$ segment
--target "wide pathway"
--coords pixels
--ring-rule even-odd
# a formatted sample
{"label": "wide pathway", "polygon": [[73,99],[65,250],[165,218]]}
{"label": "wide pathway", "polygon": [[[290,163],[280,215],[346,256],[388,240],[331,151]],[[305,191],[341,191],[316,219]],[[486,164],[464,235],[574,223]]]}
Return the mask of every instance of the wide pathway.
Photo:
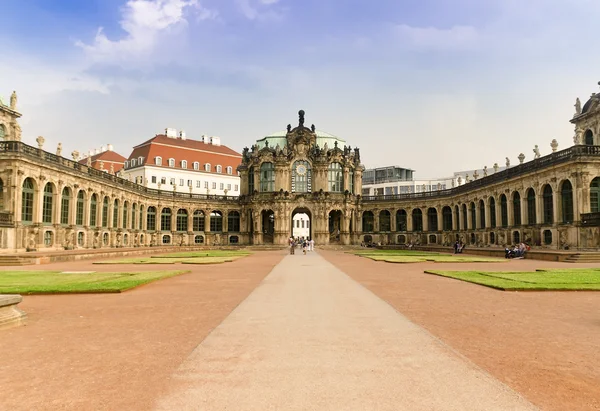
{"label": "wide pathway", "polygon": [[[167,393],[156,404],[156,410],[362,410],[531,410],[535,408],[516,393],[465,359],[340,271],[314,252],[305,256],[300,253],[283,259],[248,298],[241,304],[198,346],[172,377]],[[493,341],[490,341],[490,355],[494,355]]]}

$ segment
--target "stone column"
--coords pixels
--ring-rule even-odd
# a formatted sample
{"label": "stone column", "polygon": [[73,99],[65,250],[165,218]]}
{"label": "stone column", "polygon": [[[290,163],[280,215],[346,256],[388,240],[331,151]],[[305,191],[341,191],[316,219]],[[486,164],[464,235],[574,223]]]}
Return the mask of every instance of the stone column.
{"label": "stone column", "polygon": [[443,208],[439,207],[436,207],[436,210],[438,210],[437,215],[437,219],[438,231],[443,231],[444,227],[443,226]]}
{"label": "stone column", "polygon": [[[552,186],[553,194],[552,203],[553,201],[553,223],[556,224],[560,222],[562,222],[560,217],[560,205],[561,205],[559,201],[560,196],[556,186]],[[555,242],[558,244],[558,241]]]}
{"label": "stone column", "polygon": [[406,223],[406,228],[407,232],[412,232],[413,230],[412,210],[413,209],[406,209],[407,216]]}
{"label": "stone column", "polygon": [[511,197],[507,197],[507,217],[508,227],[513,227],[514,225],[514,204],[512,196]]}
{"label": "stone column", "polygon": [[[453,207],[452,208],[452,228],[455,232],[460,230],[460,207],[455,206]],[[458,209],[458,213],[457,215],[457,211]]]}
{"label": "stone column", "polygon": [[393,232],[397,232],[397,221],[396,219],[397,215],[397,211],[392,209],[391,211],[390,209],[390,231]]}
{"label": "stone column", "polygon": [[481,226],[481,222],[480,209],[479,204],[475,204],[475,216],[476,214],[475,221],[475,227],[472,228],[474,229],[478,229],[482,228]]}
{"label": "stone column", "polygon": [[[527,205],[527,200],[526,195],[520,197],[521,205],[521,225],[523,226],[531,224],[528,220]],[[536,222],[532,223],[535,224],[535,223]]]}
{"label": "stone column", "polygon": [[428,232],[429,230],[429,225],[427,209],[426,207],[424,212],[423,209],[421,209],[422,213],[422,220],[423,232]]}

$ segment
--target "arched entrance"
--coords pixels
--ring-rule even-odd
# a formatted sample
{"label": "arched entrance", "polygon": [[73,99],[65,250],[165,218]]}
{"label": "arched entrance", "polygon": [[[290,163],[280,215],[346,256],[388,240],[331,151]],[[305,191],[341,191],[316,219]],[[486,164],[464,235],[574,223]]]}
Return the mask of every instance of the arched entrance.
{"label": "arched entrance", "polygon": [[261,214],[263,241],[264,244],[270,244],[274,243],[275,219],[275,213],[271,210],[262,210]]}
{"label": "arched entrance", "polygon": [[343,228],[342,221],[343,216],[342,211],[338,210],[333,210],[329,212],[328,221],[329,243],[341,243],[341,233]]}
{"label": "arched entrance", "polygon": [[312,215],[311,211],[307,208],[296,208],[291,214],[291,227],[290,234],[296,238],[303,238],[313,239]]}

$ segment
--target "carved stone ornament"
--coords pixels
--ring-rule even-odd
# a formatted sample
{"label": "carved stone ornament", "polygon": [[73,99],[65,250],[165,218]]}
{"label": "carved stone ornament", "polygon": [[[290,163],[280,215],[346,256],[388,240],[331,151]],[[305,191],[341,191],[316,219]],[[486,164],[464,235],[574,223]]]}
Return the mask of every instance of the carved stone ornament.
{"label": "carved stone ornament", "polygon": [[495,174],[498,170],[499,168],[499,167],[498,163],[494,163],[493,167],[494,171]]}
{"label": "carved stone ornament", "polygon": [[478,179],[479,175],[476,169],[473,174],[473,179],[476,180]]}
{"label": "carved stone ornament", "polygon": [[62,154],[62,143],[59,142],[57,146],[56,155],[56,156],[60,157]]}
{"label": "carved stone ornament", "polygon": [[538,145],[535,145],[534,150],[533,148],[534,155],[534,159],[536,159],[540,158],[540,154],[539,150]]}
{"label": "carved stone ornament", "polygon": [[45,143],[45,138],[42,136],[38,136],[36,139],[36,141],[40,150],[43,149],[44,141]]}
{"label": "carved stone ornament", "polygon": [[510,160],[507,156],[506,158],[506,168],[509,168],[510,166]]}
{"label": "carved stone ornament", "polygon": [[80,153],[76,150],[71,153],[72,157],[75,162],[79,161],[79,159]]}
{"label": "carved stone ornament", "polygon": [[524,153],[520,153],[518,157],[520,165],[521,164],[523,164],[525,157]]}
{"label": "carved stone ornament", "polygon": [[556,139],[553,139],[551,142],[550,147],[551,145],[552,152],[556,152],[558,148],[558,143]]}

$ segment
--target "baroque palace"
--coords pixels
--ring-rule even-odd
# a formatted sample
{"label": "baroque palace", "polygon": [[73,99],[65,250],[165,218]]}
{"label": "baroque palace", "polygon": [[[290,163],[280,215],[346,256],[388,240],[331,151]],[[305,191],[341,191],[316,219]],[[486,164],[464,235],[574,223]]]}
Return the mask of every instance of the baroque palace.
{"label": "baroque palace", "polygon": [[519,164],[479,176],[465,176],[465,183],[449,189],[419,193],[373,196],[361,196],[363,168],[358,147],[353,149],[339,138],[304,125],[304,112],[300,110],[298,125],[259,140],[249,149],[244,149],[238,171],[240,178],[240,196],[195,193],[149,187],[141,178],[135,182],[89,166],[80,161],[78,152],[72,152],[72,160],[43,150],[44,139],[38,136],[37,147],[22,143],[14,92],[9,105],[0,102],[0,251],[7,252],[88,248],[137,247],[172,245],[286,244],[292,232],[294,215],[308,214],[310,235],[317,244],[357,244],[373,242],[387,244],[449,245],[458,239],[474,247],[500,246],[523,241],[534,247],[553,249],[596,249],[600,247],[600,95],[594,95],[582,106],[577,99],[575,116],[570,120],[575,126],[574,145],[559,152],[554,145],[552,154],[524,162],[521,154]]}

